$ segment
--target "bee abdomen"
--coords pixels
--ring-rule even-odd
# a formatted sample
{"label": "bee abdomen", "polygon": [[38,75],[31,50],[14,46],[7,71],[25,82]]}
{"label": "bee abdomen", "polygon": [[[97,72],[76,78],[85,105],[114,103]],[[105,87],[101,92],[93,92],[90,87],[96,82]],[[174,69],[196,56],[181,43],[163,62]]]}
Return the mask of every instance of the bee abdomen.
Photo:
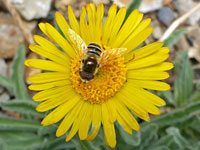
{"label": "bee abdomen", "polygon": [[102,52],[102,51],[99,45],[95,43],[90,43],[88,46],[88,52],[86,53],[91,54],[93,54],[99,57],[100,57],[100,56]]}

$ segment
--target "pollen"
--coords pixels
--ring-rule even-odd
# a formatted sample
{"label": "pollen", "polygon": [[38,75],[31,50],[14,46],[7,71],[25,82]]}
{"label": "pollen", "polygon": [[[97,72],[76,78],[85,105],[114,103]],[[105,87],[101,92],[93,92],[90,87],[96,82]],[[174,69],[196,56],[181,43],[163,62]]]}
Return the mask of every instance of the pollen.
{"label": "pollen", "polygon": [[[80,71],[81,62],[78,57],[77,57],[72,60],[71,67],[71,79],[73,86],[77,93],[78,93],[82,96],[84,100],[89,102],[93,104],[100,104],[107,100],[116,94],[121,88],[126,81],[126,74],[127,70],[124,63],[124,57],[118,57],[113,54],[109,56],[109,58],[104,59],[102,58],[103,61],[101,63],[97,73],[95,75],[94,79],[91,81],[85,83],[80,77],[79,73]],[[107,55],[103,55],[102,57],[106,56]]]}

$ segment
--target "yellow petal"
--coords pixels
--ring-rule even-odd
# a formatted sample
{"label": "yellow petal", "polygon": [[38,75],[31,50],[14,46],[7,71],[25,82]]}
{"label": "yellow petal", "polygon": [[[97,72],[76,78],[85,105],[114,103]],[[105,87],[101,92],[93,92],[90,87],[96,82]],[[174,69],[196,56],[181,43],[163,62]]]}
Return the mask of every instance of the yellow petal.
{"label": "yellow petal", "polygon": [[[132,33],[134,30],[138,25],[142,19],[143,18],[143,14],[140,14],[138,10],[137,9],[135,10],[131,13],[122,27],[117,35],[116,39],[111,43],[111,47],[115,48],[119,47],[123,46],[122,45]],[[127,48],[126,46],[125,48]]]}
{"label": "yellow petal", "polygon": [[120,9],[117,14],[113,22],[114,22],[113,25],[113,27],[111,29],[110,39],[108,45],[112,45],[111,44],[116,38],[117,33],[118,33],[123,22],[126,14],[126,9],[127,8],[124,7],[120,8]]}
{"label": "yellow petal", "polygon": [[113,21],[116,14],[117,8],[117,6],[116,5],[112,5],[109,10],[108,15],[105,21],[103,28],[102,43],[103,45],[107,45],[110,35],[112,27],[113,27],[114,23]]}
{"label": "yellow petal", "polygon": [[68,5],[68,16],[71,27],[76,33],[80,35],[79,23],[78,22],[71,7],[72,6]]}
{"label": "yellow petal", "polygon": [[153,28],[152,27],[148,27],[146,28],[142,31],[133,37],[132,39],[125,41],[121,47],[123,47],[127,48],[127,53],[128,53],[137,47],[149,37],[153,31]]}
{"label": "yellow petal", "polygon": [[142,58],[143,59],[134,60],[129,63],[128,62],[126,66],[129,70],[132,69],[138,69],[147,67],[152,66],[158,64],[159,64],[164,61],[169,57],[169,54],[165,53],[164,54],[160,53],[156,53],[156,54],[146,57]]}
{"label": "yellow petal", "polygon": [[86,11],[85,7],[82,7],[82,11],[80,17],[80,25],[81,23],[80,28],[80,33],[82,38],[87,45],[88,45],[91,40],[90,41],[90,36],[87,35],[90,35],[90,32],[88,28],[89,28],[86,20]]}
{"label": "yellow petal", "polygon": [[72,88],[68,88],[65,92],[64,94],[64,92],[60,93],[56,96],[59,96],[56,98],[54,97],[45,101],[46,102],[43,102],[36,107],[36,110],[39,112],[44,112],[54,108],[57,107],[57,106],[67,102],[69,100],[73,98],[73,95],[74,97],[76,93],[75,93],[73,88],[71,87]]}
{"label": "yellow petal", "polygon": [[55,81],[64,80],[69,79],[69,71],[68,73],[58,72],[46,72],[44,73],[37,73],[39,74],[32,75],[28,77],[28,81],[29,81],[33,83],[43,83]]}
{"label": "yellow petal", "polygon": [[110,123],[109,119],[108,115],[109,116],[107,107],[105,103],[103,103],[102,106],[102,120],[104,128],[104,130],[105,140],[107,141],[107,145],[111,147],[112,148],[114,148],[116,145],[116,137],[114,125],[113,123]]}
{"label": "yellow petal", "polygon": [[68,55],[62,52],[52,43],[44,38],[37,35],[34,35],[34,40],[44,49],[50,53],[55,55],[61,58],[65,61],[66,61],[67,65],[70,61],[70,59]]}
{"label": "yellow petal", "polygon": [[68,43],[66,39],[63,39],[65,38],[61,35],[60,34],[53,26],[47,23],[46,24],[45,23],[46,29],[51,38],[50,39],[58,45],[72,58],[73,58],[77,55],[76,54],[74,50],[70,44]]}
{"label": "yellow petal", "polygon": [[94,107],[93,111],[92,120],[92,125],[91,134],[90,132],[86,140],[89,141],[91,141],[96,137],[101,126],[101,121],[102,117],[101,112],[102,114],[101,109],[101,105],[99,104],[94,104],[93,108]]}
{"label": "yellow petal", "polygon": [[152,114],[158,115],[160,114],[160,110],[149,101],[145,95],[143,95],[143,91],[142,90],[138,90],[138,88],[134,87],[133,84],[126,84],[126,85],[122,90],[121,88],[121,93],[123,90],[123,94],[124,93],[135,103],[139,106],[143,108],[146,111]]}
{"label": "yellow petal", "polygon": [[150,55],[154,53],[155,52],[159,51],[159,50],[163,45],[163,43],[161,42],[155,42],[151,44],[150,44],[138,49],[133,52],[135,54],[135,58],[133,59],[137,60],[135,59],[140,59]]}
{"label": "yellow petal", "polygon": [[117,110],[115,103],[115,99],[112,98],[110,99],[109,100],[105,102],[107,106],[109,113],[109,120],[112,124],[113,123],[116,121],[117,117],[117,112],[116,108]]}
{"label": "yellow petal", "polygon": [[55,98],[59,96],[58,95],[65,93],[65,89],[66,90],[71,87],[68,85],[67,86],[63,86],[49,89],[36,93],[32,98],[33,98],[33,100],[38,102],[46,100],[51,98]]}
{"label": "yellow petal", "polygon": [[65,134],[69,129],[78,115],[79,115],[80,112],[84,102],[82,101],[80,101],[66,116],[61,123],[58,128],[56,132],[56,136],[59,137]]}
{"label": "yellow petal", "polygon": [[85,140],[88,136],[88,132],[92,119],[93,105],[94,104],[87,103],[87,110],[85,111],[85,115],[83,117],[81,121],[81,124],[79,128],[79,136],[80,140]]}
{"label": "yellow petal", "polygon": [[69,68],[66,67],[62,65],[56,63],[52,61],[47,60],[35,59],[30,59],[26,60],[24,64],[29,67],[43,70],[54,71],[64,72],[68,73],[69,72]]}
{"label": "yellow petal", "polygon": [[134,86],[143,88],[153,90],[163,91],[170,90],[170,86],[166,83],[159,81],[154,81],[146,80],[147,81],[138,80],[130,79],[126,82],[129,82],[134,85]]}
{"label": "yellow petal", "polygon": [[66,114],[74,108],[74,105],[75,107],[77,103],[80,102],[80,96],[79,97],[78,95],[74,97],[70,100],[69,100],[65,103],[59,106],[50,113],[42,120],[41,124],[45,126],[55,123],[56,123],[62,119]]}
{"label": "yellow petal", "polygon": [[132,135],[132,128],[129,127],[129,126],[124,120],[121,116],[122,115],[118,115],[117,118],[118,123],[119,123],[124,130],[125,131],[131,135]]}
{"label": "yellow petal", "polygon": [[144,108],[140,106],[135,103],[134,102],[129,96],[124,93],[122,92],[124,91],[120,91],[120,92],[116,94],[116,98],[127,107],[137,116],[142,119],[148,122],[149,120],[149,116],[147,111],[143,109]]}
{"label": "yellow petal", "polygon": [[75,135],[81,125],[81,121],[85,114],[87,109],[87,103],[89,102],[84,102],[78,117],[76,118],[75,119],[75,120],[71,129],[66,139],[67,142]]}
{"label": "yellow petal", "polygon": [[101,44],[102,30],[103,29],[102,26],[102,21],[104,14],[104,5],[101,3],[100,3],[97,8],[96,19],[95,34],[96,34],[95,37],[95,42],[99,44]]}
{"label": "yellow petal", "polygon": [[115,101],[118,113],[118,115],[120,115],[129,126],[131,128],[137,131],[141,130],[140,129],[138,122],[137,122],[133,116],[124,105],[125,104],[123,104],[120,102],[116,100],[117,101]]}
{"label": "yellow petal", "polygon": [[55,14],[56,22],[64,35],[65,35],[65,36],[68,40],[68,29],[70,28],[67,22],[61,13],[57,11]]}
{"label": "yellow petal", "polygon": [[72,84],[71,83],[71,81],[69,80],[62,80],[60,81],[56,81],[47,83],[39,84],[34,84],[29,86],[28,88],[31,90],[37,91],[44,90],[52,88],[57,87],[68,85]]}
{"label": "yellow petal", "polygon": [[153,72],[166,71],[172,69],[174,67],[172,63],[168,62],[162,62],[162,63],[150,66],[143,68],[137,69],[133,69],[129,71],[136,71],[134,70],[138,71],[151,72]]}
{"label": "yellow petal", "polygon": [[132,71],[128,71],[127,73],[127,77],[128,79],[132,79],[147,80],[163,80],[169,78],[169,74],[166,72],[148,72],[141,70],[142,71],[134,70],[130,70]]}
{"label": "yellow petal", "polygon": [[60,64],[64,65],[69,66],[69,60],[66,56],[66,59],[64,59],[57,55],[52,53],[48,50],[47,50],[42,47],[38,45],[30,45],[29,48],[30,49],[34,52],[40,55],[41,56],[42,56],[51,60],[59,64]]}

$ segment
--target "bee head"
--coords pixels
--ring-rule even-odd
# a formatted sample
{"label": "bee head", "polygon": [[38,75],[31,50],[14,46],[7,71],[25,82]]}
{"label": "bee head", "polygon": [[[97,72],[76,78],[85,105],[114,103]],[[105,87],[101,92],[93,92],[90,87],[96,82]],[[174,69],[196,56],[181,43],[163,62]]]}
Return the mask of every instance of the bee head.
{"label": "bee head", "polygon": [[82,80],[84,80],[84,82],[87,82],[93,80],[94,76],[92,73],[84,72],[86,71],[81,71],[79,74]]}

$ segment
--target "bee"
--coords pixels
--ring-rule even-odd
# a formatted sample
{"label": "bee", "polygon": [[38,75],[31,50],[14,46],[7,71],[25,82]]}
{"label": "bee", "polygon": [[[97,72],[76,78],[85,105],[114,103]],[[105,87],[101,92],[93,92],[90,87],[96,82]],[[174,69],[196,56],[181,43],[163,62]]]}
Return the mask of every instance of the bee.
{"label": "bee", "polygon": [[98,71],[99,68],[105,65],[108,60],[110,61],[109,58],[110,55],[113,54],[120,57],[124,55],[125,54],[127,49],[125,48],[114,48],[107,51],[106,50],[103,52],[99,44],[92,42],[94,43],[91,43],[87,46],[80,36],[77,34],[71,29],[69,29],[68,32],[69,37],[69,41],[74,49],[76,53],[79,57],[81,64],[79,74],[81,79],[86,83],[93,80],[95,76],[95,75]]}

